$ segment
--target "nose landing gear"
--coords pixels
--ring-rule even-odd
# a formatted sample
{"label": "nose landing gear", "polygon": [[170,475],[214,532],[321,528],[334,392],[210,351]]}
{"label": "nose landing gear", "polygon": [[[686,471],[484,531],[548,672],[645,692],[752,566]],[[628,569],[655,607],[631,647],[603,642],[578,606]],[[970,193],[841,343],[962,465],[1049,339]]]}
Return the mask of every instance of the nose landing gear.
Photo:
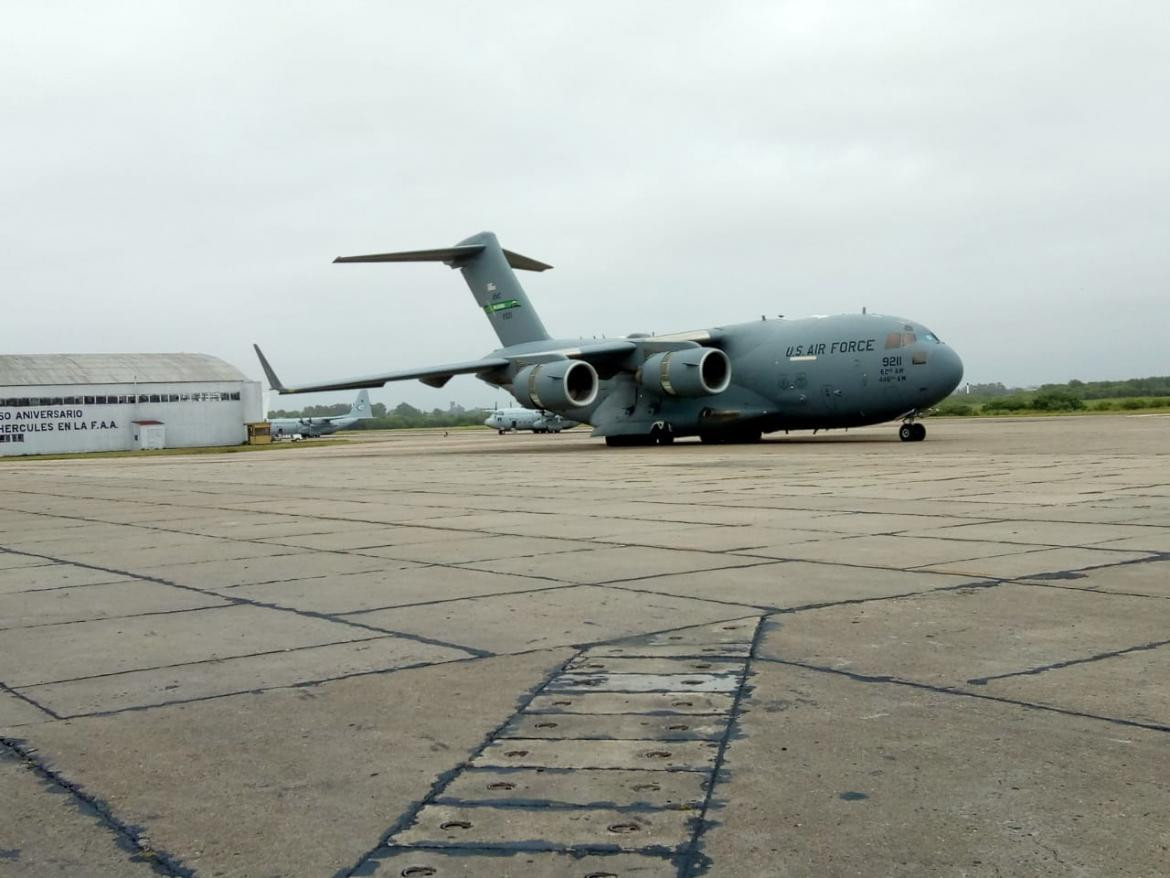
{"label": "nose landing gear", "polygon": [[926,437],[926,430],[925,426],[918,422],[907,421],[900,426],[898,433],[900,440],[906,442],[915,442],[924,440]]}

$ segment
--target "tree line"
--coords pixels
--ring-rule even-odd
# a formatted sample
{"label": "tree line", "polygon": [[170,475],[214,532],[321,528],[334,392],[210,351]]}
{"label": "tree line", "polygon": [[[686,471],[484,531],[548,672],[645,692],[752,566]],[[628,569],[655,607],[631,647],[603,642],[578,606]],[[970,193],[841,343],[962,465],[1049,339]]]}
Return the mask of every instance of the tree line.
{"label": "tree line", "polygon": [[955,393],[936,408],[936,414],[953,415],[1037,411],[1035,412],[1119,411],[1170,407],[1170,375],[1110,381],[1083,381],[1075,379],[1062,384],[1045,384],[1033,389],[1011,388],[1001,383],[970,384],[962,391]]}

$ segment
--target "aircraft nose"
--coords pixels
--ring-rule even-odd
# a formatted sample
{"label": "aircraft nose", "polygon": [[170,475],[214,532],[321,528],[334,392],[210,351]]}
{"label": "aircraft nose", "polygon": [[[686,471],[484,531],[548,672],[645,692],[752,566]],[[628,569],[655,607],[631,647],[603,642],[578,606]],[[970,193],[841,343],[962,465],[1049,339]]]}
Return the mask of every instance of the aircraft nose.
{"label": "aircraft nose", "polygon": [[962,361],[958,354],[951,348],[943,346],[936,353],[934,357],[939,376],[940,388],[944,393],[944,395],[948,395],[956,389],[961,381],[964,373],[964,369]]}

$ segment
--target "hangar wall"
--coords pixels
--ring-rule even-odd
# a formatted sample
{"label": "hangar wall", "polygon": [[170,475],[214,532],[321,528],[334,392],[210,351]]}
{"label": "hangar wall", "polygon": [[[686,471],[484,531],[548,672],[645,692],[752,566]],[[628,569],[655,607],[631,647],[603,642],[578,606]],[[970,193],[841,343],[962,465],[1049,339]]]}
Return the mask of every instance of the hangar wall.
{"label": "hangar wall", "polygon": [[246,441],[246,423],[263,419],[263,397],[260,382],[252,381],[224,361],[201,354],[137,354],[95,355],[0,355],[0,456],[138,449],[146,427],[156,440],[160,425],[165,448],[236,445]]}

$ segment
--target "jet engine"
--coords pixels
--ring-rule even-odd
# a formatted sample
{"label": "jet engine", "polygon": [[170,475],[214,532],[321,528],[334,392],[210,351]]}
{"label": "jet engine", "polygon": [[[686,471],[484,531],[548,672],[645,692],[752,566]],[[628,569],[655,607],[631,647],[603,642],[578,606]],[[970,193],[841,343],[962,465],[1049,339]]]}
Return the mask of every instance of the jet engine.
{"label": "jet engine", "polygon": [[721,393],[729,386],[731,377],[731,363],[726,353],[716,348],[698,347],[659,353],[647,358],[638,373],[638,380],[644,386],[662,394],[680,397],[697,397]]}
{"label": "jet engine", "polygon": [[513,379],[512,392],[519,400],[528,402],[536,408],[560,411],[589,406],[596,400],[599,389],[599,377],[594,367],[585,361],[565,359],[528,366],[520,370]]}

